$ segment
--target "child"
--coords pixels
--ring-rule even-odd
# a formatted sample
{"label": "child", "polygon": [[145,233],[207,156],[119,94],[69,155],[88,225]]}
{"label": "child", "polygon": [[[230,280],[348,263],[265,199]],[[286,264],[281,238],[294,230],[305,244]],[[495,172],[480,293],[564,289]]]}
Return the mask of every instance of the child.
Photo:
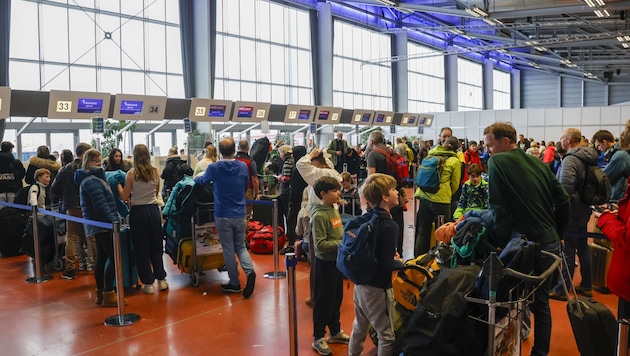
{"label": "child", "polygon": [[392,355],[395,337],[390,318],[394,311],[394,302],[391,279],[393,269],[402,267],[403,262],[396,252],[396,236],[398,232],[398,225],[391,219],[390,210],[398,205],[398,193],[396,180],[390,175],[376,173],[368,176],[361,189],[361,193],[370,205],[381,217],[378,225],[376,250],[380,252],[378,256],[379,264],[378,271],[371,281],[366,284],[355,286],[353,294],[355,309],[355,317],[347,355],[361,355],[370,324],[374,327],[378,336],[378,355]]}
{"label": "child", "polygon": [[457,208],[452,217],[457,220],[465,213],[471,210],[478,210],[489,209],[488,192],[488,183],[481,177],[482,167],[477,164],[472,164],[468,166],[468,172],[469,178],[462,188],[462,193],[457,204]]}
{"label": "child", "polygon": [[[332,351],[327,343],[333,343],[348,344],[350,337],[340,328],[340,311],[343,295],[343,277],[336,267],[337,250],[343,236],[343,227],[339,213],[333,204],[340,202],[340,184],[337,179],[329,176],[324,176],[314,182],[313,189],[318,198],[321,199],[321,204],[311,203],[311,222],[314,247],[315,262],[313,266],[314,270],[313,310],[314,340],[311,347],[321,355],[331,355]],[[327,325],[331,335],[325,339]]]}
{"label": "child", "polygon": [[46,188],[50,183],[51,178],[51,174],[49,170],[45,168],[39,168],[34,172],[35,183],[30,187],[28,197],[29,195],[29,205],[36,205],[41,208],[45,208],[46,202]]}
{"label": "child", "polygon": [[361,204],[357,188],[352,185],[353,179],[351,174],[347,172],[344,172],[340,174],[342,178],[341,187],[342,187],[341,192],[342,203],[340,204],[339,209],[340,213],[355,215],[362,215]]}

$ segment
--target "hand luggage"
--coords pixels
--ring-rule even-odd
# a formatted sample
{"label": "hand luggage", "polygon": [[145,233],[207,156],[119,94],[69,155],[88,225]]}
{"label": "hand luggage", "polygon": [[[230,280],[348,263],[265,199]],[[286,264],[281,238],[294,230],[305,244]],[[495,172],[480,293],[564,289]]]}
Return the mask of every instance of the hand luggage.
{"label": "hand luggage", "polygon": [[2,208],[0,211],[0,225],[3,231],[2,235],[0,238],[0,254],[6,257],[20,255],[22,240],[28,217],[18,210],[11,208]]}
{"label": "hand luggage", "polygon": [[592,287],[601,292],[608,292],[606,280],[612,257],[612,250],[599,244],[593,243],[588,245],[589,247],[592,259]]}
{"label": "hand luggage", "polygon": [[[578,296],[572,281],[567,281],[563,279],[562,282],[566,295],[574,296],[567,303],[567,311],[576,342],[581,356],[615,356],[617,340],[617,322],[611,311],[603,304],[593,299],[592,297]],[[566,268],[566,261],[563,254],[563,268]],[[567,283],[570,287],[572,295],[568,293]]]}
{"label": "hand luggage", "polygon": [[[55,233],[54,231],[55,221],[52,216],[45,215],[37,217],[38,230],[39,252],[40,263],[43,265],[53,261],[55,254]],[[29,216],[21,245],[21,253],[25,254],[35,259],[34,238],[33,233],[32,218]]]}
{"label": "hand luggage", "polygon": [[[193,266],[193,253],[192,238],[182,238],[179,243],[177,262],[178,268],[184,273],[191,273]],[[220,252],[219,253],[199,255],[197,257],[197,269],[200,271],[215,269],[221,269],[225,264],[223,254],[224,253]]]}
{"label": "hand luggage", "polygon": [[[123,287],[126,288],[134,286],[138,288],[140,287],[138,280],[138,273],[135,258],[133,251],[133,244],[131,239],[129,227],[126,224],[120,227],[120,235],[119,233],[121,254],[123,277]],[[107,263],[111,263],[112,261],[107,260]]]}

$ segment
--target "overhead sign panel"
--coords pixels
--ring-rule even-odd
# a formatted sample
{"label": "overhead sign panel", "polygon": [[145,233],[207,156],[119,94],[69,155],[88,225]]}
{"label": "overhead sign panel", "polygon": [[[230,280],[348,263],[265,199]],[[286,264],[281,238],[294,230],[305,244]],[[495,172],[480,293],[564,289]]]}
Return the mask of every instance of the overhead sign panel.
{"label": "overhead sign panel", "polygon": [[49,95],[48,114],[48,119],[89,119],[96,116],[101,116],[105,117],[109,115],[109,109],[111,93],[83,92],[52,90]]}
{"label": "overhead sign panel", "polygon": [[387,126],[393,124],[394,112],[388,111],[378,111],[374,113],[374,118],[372,124],[372,125],[379,126]]}
{"label": "overhead sign panel", "polygon": [[233,103],[234,102],[226,100],[221,100],[198,98],[192,98],[188,117],[192,121],[217,122],[229,122]]}
{"label": "overhead sign panel", "polygon": [[133,95],[123,94],[117,94],[116,96],[114,108],[113,119],[118,120],[156,120],[160,121],[164,119],[167,98],[160,96]]}
{"label": "overhead sign panel", "polygon": [[375,116],[375,112],[372,110],[355,109],[353,112],[352,116],[352,120],[351,124],[360,125],[372,125]]}
{"label": "overhead sign panel", "polygon": [[338,124],[341,117],[342,108],[331,107],[323,106],[318,106],[314,118],[314,122],[318,124]]}
{"label": "overhead sign panel", "polygon": [[316,110],[315,106],[303,105],[295,105],[291,104],[287,106],[283,122],[288,123],[296,123],[301,124],[308,123],[312,122],[315,115]]}
{"label": "overhead sign panel", "polygon": [[9,117],[10,115],[11,92],[11,89],[8,87],[0,87],[0,119],[4,119]]}
{"label": "overhead sign panel", "polygon": [[247,102],[243,101],[238,101],[234,103],[234,107],[231,118],[231,121],[236,122],[250,122],[257,123],[268,119],[270,106],[270,103]]}
{"label": "overhead sign panel", "polygon": [[404,112],[401,121],[400,126],[413,127],[417,126],[418,122],[419,114],[415,113],[412,113]]}
{"label": "overhead sign panel", "polygon": [[434,119],[434,115],[432,114],[419,114],[418,121],[418,126],[427,127],[431,127],[432,123]]}

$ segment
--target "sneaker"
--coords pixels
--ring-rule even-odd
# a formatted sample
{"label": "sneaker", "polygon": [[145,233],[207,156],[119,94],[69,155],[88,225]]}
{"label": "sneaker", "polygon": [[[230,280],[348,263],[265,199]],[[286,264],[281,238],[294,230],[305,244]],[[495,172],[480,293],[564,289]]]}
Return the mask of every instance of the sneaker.
{"label": "sneaker", "polygon": [[247,277],[247,281],[245,287],[243,291],[243,296],[244,298],[248,298],[252,295],[254,288],[256,278],[256,274],[253,270]]}
{"label": "sneaker", "polygon": [[576,292],[581,295],[588,297],[592,297],[593,295],[591,290],[584,290],[578,287],[577,289],[576,287]]}
{"label": "sneaker", "polygon": [[240,285],[231,285],[230,283],[226,283],[221,285],[221,291],[225,293],[240,293],[241,291]]}
{"label": "sneaker", "polygon": [[158,281],[159,289],[160,291],[164,291],[168,289],[169,288],[169,284],[167,283],[166,279],[163,279]]}
{"label": "sneaker", "polygon": [[82,271],[86,271],[87,268],[85,264],[80,264],[79,267],[79,269],[77,270]]}
{"label": "sneaker", "polygon": [[143,292],[146,294],[153,294],[154,292],[154,288],[153,284],[144,284],[142,288]]}
{"label": "sneaker", "polygon": [[549,294],[549,298],[552,299],[562,301],[568,301],[568,299],[567,295],[559,293],[554,290],[552,290]]}
{"label": "sneaker", "polygon": [[346,334],[342,329],[340,332],[335,335],[327,337],[327,342],[333,344],[348,344],[350,339],[350,336]]}
{"label": "sneaker", "polygon": [[68,280],[71,280],[76,278],[76,273],[74,269],[70,270],[67,270],[62,273],[61,277]]}
{"label": "sneaker", "polygon": [[312,344],[312,348],[321,355],[331,355],[332,351],[328,345],[325,339],[326,338],[322,338],[315,340]]}

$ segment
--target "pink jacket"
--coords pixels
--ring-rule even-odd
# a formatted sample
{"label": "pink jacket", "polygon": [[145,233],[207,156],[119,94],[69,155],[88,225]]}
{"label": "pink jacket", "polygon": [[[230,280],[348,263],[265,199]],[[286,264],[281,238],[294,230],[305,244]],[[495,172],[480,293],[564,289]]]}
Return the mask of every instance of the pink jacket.
{"label": "pink jacket", "polygon": [[629,196],[630,184],[625,193],[624,198],[620,201],[617,217],[608,212],[602,213],[598,220],[598,226],[602,231],[614,244],[614,249],[610,267],[607,278],[608,288],[615,294],[627,301],[630,301],[630,200]]}

